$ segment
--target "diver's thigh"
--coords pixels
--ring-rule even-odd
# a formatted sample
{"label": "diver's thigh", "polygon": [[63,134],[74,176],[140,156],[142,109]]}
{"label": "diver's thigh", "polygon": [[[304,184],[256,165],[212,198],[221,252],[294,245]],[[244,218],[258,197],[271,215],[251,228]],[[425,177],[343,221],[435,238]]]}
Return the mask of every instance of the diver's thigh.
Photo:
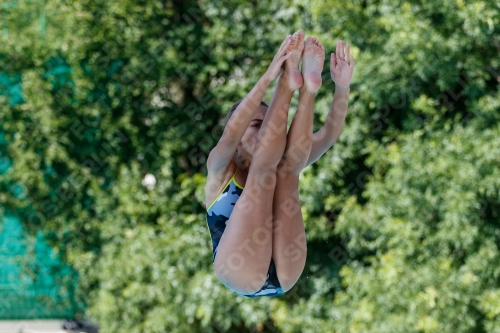
{"label": "diver's thigh", "polygon": [[[226,227],[218,245],[214,266],[217,275],[222,282],[232,289],[238,291],[249,287],[257,291],[264,285],[272,253],[272,206],[276,177],[275,170],[266,174],[250,172],[243,191],[234,208],[227,222]],[[246,290],[245,293],[252,293]]]}
{"label": "diver's thigh", "polygon": [[298,190],[299,181],[298,176],[291,174],[278,173],[276,187],[273,202],[273,246],[272,255],[276,268],[277,275],[284,291],[289,290],[296,282],[300,276],[304,268],[307,254],[307,243]]}

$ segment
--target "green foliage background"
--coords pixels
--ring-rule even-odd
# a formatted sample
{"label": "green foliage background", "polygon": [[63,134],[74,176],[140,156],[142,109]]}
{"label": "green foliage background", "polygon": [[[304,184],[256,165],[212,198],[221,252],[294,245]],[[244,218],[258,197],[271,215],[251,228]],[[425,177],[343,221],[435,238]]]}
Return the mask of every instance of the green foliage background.
{"label": "green foliage background", "polygon": [[[9,77],[11,88],[0,86],[0,124],[4,139],[0,143],[1,162],[13,165],[0,176],[0,207],[17,215],[31,232],[43,230],[50,242],[79,273],[79,297],[87,303],[86,314],[98,322],[103,332],[469,332],[500,332],[500,90],[500,7],[497,1],[369,1],[268,1],[88,0],[14,0],[1,2],[0,70]],[[217,281],[211,266],[211,246],[203,209],[206,156],[222,134],[221,120],[233,102],[243,97],[265,70],[284,36],[299,28],[321,40],[329,56],[339,38],[353,44],[356,67],[351,89],[351,104],[340,140],[315,164],[301,175],[301,195],[309,245],[306,269],[296,286],[283,297],[252,299],[239,298]],[[334,89],[325,63],[324,82],[315,105],[315,128],[325,120]],[[140,183],[148,172],[159,180],[153,190]],[[15,99],[17,89],[22,91],[22,100]]]}

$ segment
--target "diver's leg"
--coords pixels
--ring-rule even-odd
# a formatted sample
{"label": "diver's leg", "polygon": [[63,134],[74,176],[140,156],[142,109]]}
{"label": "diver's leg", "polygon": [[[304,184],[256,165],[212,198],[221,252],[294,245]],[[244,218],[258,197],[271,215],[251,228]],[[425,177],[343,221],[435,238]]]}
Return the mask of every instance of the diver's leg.
{"label": "diver's leg", "polygon": [[300,95],[298,108],[287,136],[287,143],[283,158],[278,167],[273,207],[274,220],[273,237],[273,257],[275,264],[278,278],[284,291],[288,290],[295,284],[303,270],[305,264],[307,251],[306,238],[300,204],[298,189],[300,171],[304,168],[308,159],[312,144],[313,126],[313,109],[315,96],[321,85],[321,74],[324,62],[324,49],[320,42],[314,37],[307,37],[302,62],[302,74],[304,78],[304,84],[300,90]]}
{"label": "diver's leg", "polygon": [[[301,87],[289,76],[297,74],[291,69],[298,70],[298,62],[285,63],[285,70],[280,78],[272,100],[261,127],[253,153],[248,175],[243,192],[236,203],[220,241],[214,263],[214,268],[217,275],[222,282],[231,289],[241,294],[252,294],[261,289],[265,282],[272,255],[273,199],[275,191],[277,168],[286,146],[286,125],[289,107],[294,88]],[[297,53],[299,62],[303,47],[303,33],[299,31],[289,47],[290,51]],[[291,55],[287,62],[295,56]]]}
{"label": "diver's leg", "polygon": [[274,217],[273,224],[273,238],[272,243],[273,247],[272,254],[276,269],[277,275],[283,291],[287,291],[292,288],[300,276],[304,268],[306,259],[307,252],[306,237],[302,215],[298,191],[298,185],[299,181],[298,176],[287,172],[278,171],[277,180],[275,190],[273,208]]}

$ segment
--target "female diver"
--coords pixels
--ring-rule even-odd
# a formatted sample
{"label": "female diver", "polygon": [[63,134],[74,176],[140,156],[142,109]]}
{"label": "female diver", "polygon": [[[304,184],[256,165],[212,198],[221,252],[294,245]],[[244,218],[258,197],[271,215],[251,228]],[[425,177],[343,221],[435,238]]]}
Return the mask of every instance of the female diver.
{"label": "female diver", "polygon": [[[266,72],[244,99],[233,106],[221,138],[209,155],[207,162],[208,173],[206,186],[207,222],[212,237],[214,270],[221,282],[237,294],[247,297],[271,296],[280,295],[292,288],[299,278],[304,268],[307,250],[305,233],[298,192],[299,174],[307,166],[319,159],[338,139],[346,116],[350,82],[354,66],[354,59],[349,53],[351,47],[347,43],[345,51],[342,40],[337,43],[336,54],[331,53],[331,76],[336,85],[334,97],[325,125],[313,135],[313,110],[314,98],[322,83],[321,75],[325,57],[323,45],[315,37],[309,37],[304,41],[304,33],[300,31],[286,37]],[[287,134],[288,112],[292,95],[296,89],[300,89],[299,105]],[[262,101],[269,84],[280,75],[279,81],[269,106]],[[298,68],[302,57],[302,67]]]}

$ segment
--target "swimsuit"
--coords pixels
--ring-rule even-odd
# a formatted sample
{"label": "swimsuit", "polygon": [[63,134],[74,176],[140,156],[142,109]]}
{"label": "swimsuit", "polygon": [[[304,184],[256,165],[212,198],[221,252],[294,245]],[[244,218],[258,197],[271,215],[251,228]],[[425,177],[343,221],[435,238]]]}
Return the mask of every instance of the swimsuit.
{"label": "swimsuit", "polygon": [[[235,178],[238,170],[237,167],[235,173],[217,198],[207,209],[207,223],[212,238],[213,254],[212,262],[216,257],[219,241],[223,234],[232,211],[244,188],[239,184],[237,182]],[[284,293],[278,279],[274,262],[272,258],[268,272],[266,281],[263,287],[256,293],[248,295],[241,294],[235,291],[232,291],[239,295],[250,298],[264,296],[276,296]]]}

